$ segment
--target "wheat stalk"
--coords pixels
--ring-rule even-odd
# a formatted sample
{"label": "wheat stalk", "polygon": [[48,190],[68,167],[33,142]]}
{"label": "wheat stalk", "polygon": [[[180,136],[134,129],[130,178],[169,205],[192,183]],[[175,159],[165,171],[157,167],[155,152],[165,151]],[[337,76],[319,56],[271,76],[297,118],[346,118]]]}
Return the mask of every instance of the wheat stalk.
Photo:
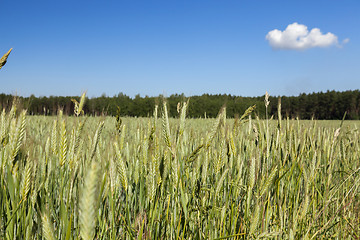
{"label": "wheat stalk", "polygon": [[9,56],[12,50],[12,47],[8,52],[4,54],[2,58],[0,60],[0,69],[6,64],[8,56]]}
{"label": "wheat stalk", "polygon": [[171,146],[170,135],[169,118],[168,120],[167,105],[165,101],[164,102],[163,104],[162,119],[163,137],[166,144],[170,151],[172,151]]}
{"label": "wheat stalk", "polygon": [[53,226],[49,217],[47,213],[48,212],[44,212],[41,218],[42,218],[42,229],[44,237],[47,240],[54,240],[57,238],[55,238]]}
{"label": "wheat stalk", "polygon": [[21,193],[22,199],[24,202],[27,198],[28,194],[30,191],[32,180],[32,161],[28,161],[28,162],[25,167],[24,174],[22,178],[21,186]]}
{"label": "wheat stalk", "polygon": [[80,209],[80,235],[82,239],[87,240],[91,240],[94,238],[96,221],[96,192],[98,181],[97,183],[98,175],[98,169],[97,171],[98,166],[96,162],[92,162],[85,179],[83,187],[79,205]]}
{"label": "wheat stalk", "polygon": [[54,119],[53,126],[51,133],[51,148],[54,155],[57,155],[58,145],[58,129],[57,125],[58,121]]}
{"label": "wheat stalk", "polygon": [[116,155],[116,164],[118,175],[119,173],[121,183],[126,193],[128,186],[128,181],[127,177],[125,164],[121,155],[121,153],[117,142],[114,142],[115,151]]}
{"label": "wheat stalk", "polygon": [[59,162],[60,166],[64,166],[67,162],[68,145],[67,142],[67,134],[65,122],[64,120],[61,125],[61,129],[60,134],[61,134],[60,139],[60,143]]}
{"label": "wheat stalk", "polygon": [[99,124],[97,129],[94,135],[91,148],[91,155],[90,159],[94,159],[93,158],[95,155],[96,151],[99,141],[101,133],[103,129],[104,125],[105,122],[103,121],[102,120]]}

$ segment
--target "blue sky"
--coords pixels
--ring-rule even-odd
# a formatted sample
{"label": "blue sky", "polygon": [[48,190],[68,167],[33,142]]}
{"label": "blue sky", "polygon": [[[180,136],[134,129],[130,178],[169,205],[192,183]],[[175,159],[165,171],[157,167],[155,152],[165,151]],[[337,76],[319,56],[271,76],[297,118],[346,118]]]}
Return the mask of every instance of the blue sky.
{"label": "blue sky", "polygon": [[[0,15],[2,20],[0,35],[0,56],[13,47],[7,65],[0,70],[0,92],[28,96],[32,94],[39,96],[62,95],[79,95],[86,90],[88,96],[93,97],[104,94],[112,96],[121,92],[132,97],[137,94],[153,96],[183,93],[188,96],[204,94],[229,94],[243,96],[261,96],[267,91],[272,95],[292,95],[331,90],[342,91],[360,89],[360,0],[292,1],[189,0],[143,1],[132,0],[120,1],[92,1],[75,0],[50,1],[46,0],[24,1],[2,0],[0,4]],[[290,31],[291,26],[307,28],[307,35],[297,36],[297,29]],[[311,34],[313,28],[319,28],[321,35]],[[267,38],[274,29],[277,34]]]}

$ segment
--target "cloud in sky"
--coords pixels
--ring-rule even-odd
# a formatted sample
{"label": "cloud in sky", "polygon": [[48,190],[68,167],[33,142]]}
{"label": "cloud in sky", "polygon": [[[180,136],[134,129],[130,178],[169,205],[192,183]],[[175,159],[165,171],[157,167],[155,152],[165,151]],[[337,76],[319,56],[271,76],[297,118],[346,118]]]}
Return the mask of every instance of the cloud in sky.
{"label": "cloud in sky", "polygon": [[[328,47],[333,45],[341,47],[338,41],[338,37],[332,33],[329,32],[325,34],[322,33],[319,28],[314,28],[309,31],[306,25],[296,23],[289,24],[285,30],[283,31],[276,29],[271,31],[266,35],[266,39],[268,40],[270,45],[273,49],[296,50],[303,50],[316,47]],[[346,39],[342,42],[345,44],[350,40]]]}

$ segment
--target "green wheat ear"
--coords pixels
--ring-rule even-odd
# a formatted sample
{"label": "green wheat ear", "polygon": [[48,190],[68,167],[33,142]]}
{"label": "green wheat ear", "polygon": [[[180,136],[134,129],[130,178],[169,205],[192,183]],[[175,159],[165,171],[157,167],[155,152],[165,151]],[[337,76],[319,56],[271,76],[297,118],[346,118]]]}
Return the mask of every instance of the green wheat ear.
{"label": "green wheat ear", "polygon": [[98,167],[97,162],[93,161],[90,166],[86,175],[79,204],[80,214],[79,213],[80,227],[80,235],[83,240],[89,240],[94,239],[96,224],[97,217],[96,216],[96,208],[95,210],[96,204],[97,195],[98,175]]}
{"label": "green wheat ear", "polygon": [[43,235],[46,240],[55,240],[53,225],[52,226],[51,220],[47,213],[45,212],[42,216],[42,223]]}
{"label": "green wheat ear", "polygon": [[9,56],[12,50],[12,47],[7,53],[3,55],[3,56],[0,60],[0,69],[6,64],[8,56]]}
{"label": "green wheat ear", "polygon": [[82,114],[83,116],[84,114],[83,107],[85,102],[86,92],[85,92],[81,95],[80,102],[80,103],[75,100],[76,99],[71,99],[71,100],[74,104],[75,105],[74,108],[74,113],[77,117]]}

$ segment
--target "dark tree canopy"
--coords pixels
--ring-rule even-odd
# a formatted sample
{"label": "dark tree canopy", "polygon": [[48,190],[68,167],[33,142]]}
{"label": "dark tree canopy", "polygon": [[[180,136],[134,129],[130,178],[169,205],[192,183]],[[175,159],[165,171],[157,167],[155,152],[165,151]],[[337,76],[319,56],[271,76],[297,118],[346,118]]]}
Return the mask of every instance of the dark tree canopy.
{"label": "dark tree canopy", "polygon": [[[288,96],[276,97],[269,96],[270,104],[268,108],[268,113],[276,118],[279,99],[281,100],[281,108],[282,116],[291,118],[310,119],[341,119],[346,111],[346,119],[360,119],[360,90],[340,92],[331,91],[307,94],[301,94],[298,96],[286,97]],[[245,97],[222,94],[215,95],[205,94],[188,98],[183,94],[175,94],[165,99],[169,106],[169,114],[172,118],[177,116],[177,103],[189,100],[188,117],[194,118],[205,117],[216,117],[222,106],[227,105],[227,117],[234,117],[241,114],[249,107],[256,104],[256,110],[253,112],[261,118],[265,116],[264,96],[258,97]],[[84,110],[85,114],[90,115],[108,115],[115,116],[119,107],[122,116],[133,116],[144,117],[151,116],[154,110],[156,104],[160,105],[165,98],[161,95],[157,97],[153,97],[136,95],[133,99],[121,92],[117,95],[112,97],[108,97],[104,94],[99,97],[86,99]],[[56,115],[59,108],[62,109],[64,114],[71,115],[74,113],[74,104],[70,99],[75,99],[79,101],[80,96],[66,97],[59,96],[41,97],[36,97],[32,95],[29,97],[18,97],[21,107],[26,108],[29,114],[36,115]],[[0,94],[0,108],[10,108],[14,98],[12,95]]]}

